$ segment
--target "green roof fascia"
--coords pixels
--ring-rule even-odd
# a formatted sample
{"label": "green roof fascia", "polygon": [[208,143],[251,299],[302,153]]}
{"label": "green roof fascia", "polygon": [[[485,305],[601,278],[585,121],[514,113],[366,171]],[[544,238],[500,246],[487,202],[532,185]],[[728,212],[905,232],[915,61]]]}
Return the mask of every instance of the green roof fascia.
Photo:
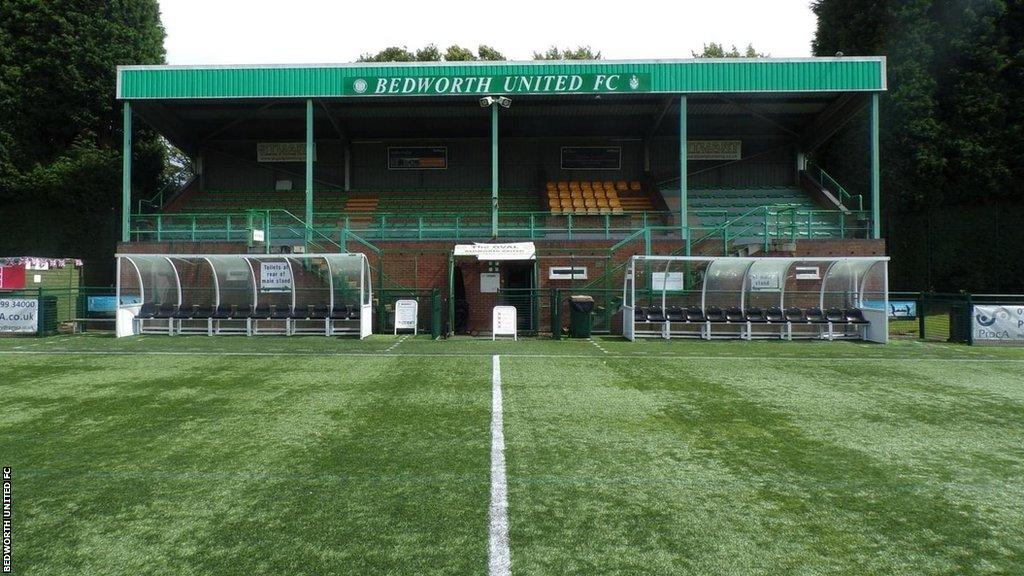
{"label": "green roof fascia", "polygon": [[835,58],[759,59],[704,59],[632,61],[553,61],[437,63],[363,63],[328,65],[156,66],[119,66],[117,70],[117,98],[123,100],[148,99],[182,99],[407,96],[468,96],[490,94],[699,93],[757,93],[886,91],[886,62],[884,57],[841,57]]}

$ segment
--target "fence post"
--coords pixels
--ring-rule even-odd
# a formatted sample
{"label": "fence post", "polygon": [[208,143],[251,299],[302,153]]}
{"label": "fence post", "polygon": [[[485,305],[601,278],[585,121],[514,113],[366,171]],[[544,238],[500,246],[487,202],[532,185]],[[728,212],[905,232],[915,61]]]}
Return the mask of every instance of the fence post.
{"label": "fence post", "polygon": [[439,296],[439,291],[436,287],[431,290],[431,335],[432,339],[436,339],[440,338],[441,332],[441,316],[442,312],[441,305],[441,300]]}
{"label": "fence post", "polygon": [[550,328],[553,340],[560,340],[561,338],[560,299],[560,289],[556,288],[551,290],[551,309],[550,318],[551,324]]}
{"label": "fence post", "polygon": [[919,339],[924,340],[925,338],[925,330],[926,324],[925,320],[926,308],[926,292],[923,291],[918,294],[917,310],[919,329]]}
{"label": "fence post", "polygon": [[973,345],[973,298],[972,294],[968,292],[966,295],[966,307],[962,321],[963,325],[961,329],[966,330],[967,334],[966,340],[969,345]]}

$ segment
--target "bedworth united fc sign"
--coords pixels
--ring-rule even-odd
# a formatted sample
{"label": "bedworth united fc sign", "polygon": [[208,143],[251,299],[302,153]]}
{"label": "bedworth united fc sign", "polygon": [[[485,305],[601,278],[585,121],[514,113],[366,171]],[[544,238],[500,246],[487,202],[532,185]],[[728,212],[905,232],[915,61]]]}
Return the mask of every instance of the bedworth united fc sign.
{"label": "bedworth united fc sign", "polygon": [[346,94],[371,96],[382,95],[441,95],[528,94],[614,93],[637,93],[650,91],[650,73],[613,74],[572,74],[436,76],[380,77],[362,77],[349,80],[344,90]]}

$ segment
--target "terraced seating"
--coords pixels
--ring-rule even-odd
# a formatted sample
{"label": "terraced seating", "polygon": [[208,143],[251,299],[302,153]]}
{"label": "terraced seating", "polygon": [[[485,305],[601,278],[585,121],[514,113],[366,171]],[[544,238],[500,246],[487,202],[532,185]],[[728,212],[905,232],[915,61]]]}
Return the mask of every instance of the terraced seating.
{"label": "terraced seating", "polygon": [[[812,236],[826,238],[832,236],[828,229],[836,225],[835,216],[824,213],[812,201],[808,194],[800,188],[792,186],[778,186],[774,187],[742,188],[707,188],[690,190],[688,206],[691,212],[696,215],[703,227],[711,228],[719,226],[728,221],[734,221],[736,230],[750,226],[750,236],[763,235],[763,230],[757,230],[756,226],[764,223],[764,214],[755,210],[763,206],[792,205],[797,212],[817,211],[812,214]],[[796,230],[796,235],[806,237],[805,226]],[[806,215],[797,217],[806,225]],[[744,216],[753,210],[755,213]]]}

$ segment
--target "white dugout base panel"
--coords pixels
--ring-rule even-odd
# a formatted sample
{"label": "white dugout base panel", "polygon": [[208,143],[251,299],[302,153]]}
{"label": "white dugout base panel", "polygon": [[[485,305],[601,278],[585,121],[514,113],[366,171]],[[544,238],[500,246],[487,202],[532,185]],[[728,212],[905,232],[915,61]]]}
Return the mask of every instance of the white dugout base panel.
{"label": "white dugout base panel", "polygon": [[143,334],[265,335],[315,334],[327,336],[348,335],[364,338],[372,333],[372,289],[369,263],[365,255],[358,253],[329,254],[252,255],[248,254],[117,254],[117,300],[116,329],[118,337]]}
{"label": "white dugout base panel", "polygon": [[888,257],[715,257],[650,256],[637,255],[630,258],[623,287],[623,335],[631,341],[641,337],[719,339],[855,339],[881,343],[888,343]]}

